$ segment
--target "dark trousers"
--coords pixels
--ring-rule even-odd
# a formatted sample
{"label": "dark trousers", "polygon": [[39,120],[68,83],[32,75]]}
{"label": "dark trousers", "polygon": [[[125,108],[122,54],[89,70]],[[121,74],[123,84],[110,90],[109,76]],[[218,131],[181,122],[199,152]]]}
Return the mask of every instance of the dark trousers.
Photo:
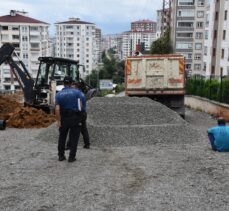
{"label": "dark trousers", "polygon": [[75,114],[74,112],[74,114],[70,116],[66,115],[61,115],[61,126],[59,129],[58,151],[58,153],[59,157],[64,156],[65,152],[65,149],[66,139],[69,132],[69,137],[70,143],[69,147],[70,149],[69,158],[75,158],[77,149],[80,132],[80,126],[81,118],[80,114]]}
{"label": "dark trousers", "polygon": [[81,128],[81,133],[83,137],[84,142],[84,146],[85,145],[89,146],[90,144],[89,135],[86,122],[87,118],[87,114],[86,112],[82,112],[81,121],[81,125],[82,123]]}

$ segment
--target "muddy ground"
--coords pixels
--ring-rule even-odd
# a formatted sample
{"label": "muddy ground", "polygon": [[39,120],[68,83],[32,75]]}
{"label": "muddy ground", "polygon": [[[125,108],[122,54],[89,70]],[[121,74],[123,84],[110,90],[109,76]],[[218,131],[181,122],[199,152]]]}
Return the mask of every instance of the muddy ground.
{"label": "muddy ground", "polygon": [[55,143],[42,141],[37,138],[42,129],[20,129],[8,128],[4,131],[0,131],[0,163],[1,167],[0,180],[0,210],[21,210],[48,211],[67,210],[107,211],[118,210],[122,211],[133,210],[139,211],[166,210],[229,210],[229,158],[228,153],[217,153],[210,150],[206,135],[206,128],[215,125],[216,121],[209,116],[203,113],[187,110],[186,119],[197,131],[202,138],[199,142],[180,144],[159,144],[144,146],[112,147],[96,147],[92,145],[91,150],[83,149],[81,143],[77,155],[77,161],[73,163],[57,161],[57,147]]}

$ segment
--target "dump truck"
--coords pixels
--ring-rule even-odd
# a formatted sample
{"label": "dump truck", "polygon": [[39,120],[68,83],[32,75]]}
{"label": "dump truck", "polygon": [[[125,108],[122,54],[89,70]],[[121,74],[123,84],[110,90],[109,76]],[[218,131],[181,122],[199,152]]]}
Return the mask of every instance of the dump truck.
{"label": "dump truck", "polygon": [[[17,55],[13,46],[9,43],[6,43],[1,46],[0,51],[0,65],[4,63],[9,64],[11,71],[17,80],[23,92],[24,96],[24,102],[25,106],[29,106],[44,110],[49,113],[51,113],[54,111],[55,101],[55,94],[63,88],[63,80],[65,76],[70,76],[76,81],[80,83],[81,88],[88,98],[93,97],[97,92],[97,90],[93,88],[88,84],[80,77],[79,68],[80,66],[85,67],[79,63],[79,61],[69,59],[65,58],[51,57],[39,57],[39,66],[36,78],[32,78],[24,63],[20,59]],[[16,55],[18,61],[13,60]]]}
{"label": "dump truck", "polygon": [[135,56],[127,57],[125,64],[125,92],[126,96],[148,97],[161,103],[172,109],[178,113],[184,118],[185,116],[184,96],[185,94],[185,60],[183,55],[177,54],[169,54],[167,55],[157,55],[139,56]]}

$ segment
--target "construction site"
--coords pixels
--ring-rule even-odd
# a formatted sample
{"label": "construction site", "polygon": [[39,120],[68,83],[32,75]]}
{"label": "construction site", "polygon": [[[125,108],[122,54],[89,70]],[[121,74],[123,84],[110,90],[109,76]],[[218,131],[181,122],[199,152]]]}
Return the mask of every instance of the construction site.
{"label": "construction site", "polygon": [[147,98],[129,97],[95,97],[88,101],[88,128],[91,140],[91,150],[83,149],[81,137],[77,153],[77,159],[75,163],[58,162],[57,150],[58,130],[54,116],[34,108],[24,107],[21,103],[20,94],[0,96],[0,109],[1,119],[5,119],[7,123],[6,129],[0,131],[1,150],[0,157],[1,164],[0,195],[0,210],[44,210],[48,211],[67,210],[173,210],[229,210],[228,197],[228,167],[229,163],[227,153],[218,153],[211,150],[206,133],[207,129],[216,124],[216,119],[208,114],[186,108],[186,116],[185,121],[176,113],[160,103]]}

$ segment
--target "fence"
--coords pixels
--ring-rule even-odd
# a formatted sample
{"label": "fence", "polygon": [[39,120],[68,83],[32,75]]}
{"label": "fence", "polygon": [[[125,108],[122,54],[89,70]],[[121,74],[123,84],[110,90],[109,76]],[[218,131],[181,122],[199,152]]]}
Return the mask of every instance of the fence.
{"label": "fence", "polygon": [[203,97],[223,103],[229,104],[229,78],[224,76],[218,76],[214,75],[206,77],[200,76],[194,76],[186,80],[186,94],[199,96]]}

